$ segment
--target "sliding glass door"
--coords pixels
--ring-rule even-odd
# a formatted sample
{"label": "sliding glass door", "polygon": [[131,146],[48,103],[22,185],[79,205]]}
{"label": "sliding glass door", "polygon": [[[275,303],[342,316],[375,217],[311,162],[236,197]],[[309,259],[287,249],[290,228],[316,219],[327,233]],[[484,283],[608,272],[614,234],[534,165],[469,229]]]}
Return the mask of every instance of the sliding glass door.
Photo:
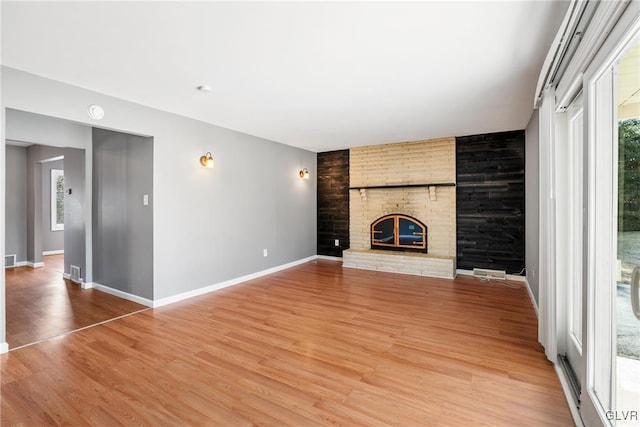
{"label": "sliding glass door", "polygon": [[580,410],[586,425],[606,424],[620,426],[640,426],[640,256],[640,31],[635,29],[617,51],[591,80],[589,90],[589,163],[588,244],[586,328],[587,334],[586,386],[581,399]]}

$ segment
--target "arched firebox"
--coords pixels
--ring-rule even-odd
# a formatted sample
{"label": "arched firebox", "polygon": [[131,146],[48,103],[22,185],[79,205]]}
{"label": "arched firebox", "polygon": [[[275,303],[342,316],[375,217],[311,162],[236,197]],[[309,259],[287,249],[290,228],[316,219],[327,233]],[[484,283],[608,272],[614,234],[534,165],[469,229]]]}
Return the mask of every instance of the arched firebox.
{"label": "arched firebox", "polygon": [[427,253],[427,227],[420,221],[412,217],[401,214],[389,214],[378,219],[371,224],[371,249],[378,249],[402,251],[410,251]]}

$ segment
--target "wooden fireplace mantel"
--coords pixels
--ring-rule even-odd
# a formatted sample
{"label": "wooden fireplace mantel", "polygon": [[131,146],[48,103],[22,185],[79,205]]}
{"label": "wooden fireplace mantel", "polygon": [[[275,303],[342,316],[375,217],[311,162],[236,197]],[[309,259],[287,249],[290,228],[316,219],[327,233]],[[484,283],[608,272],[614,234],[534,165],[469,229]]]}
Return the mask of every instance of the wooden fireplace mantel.
{"label": "wooden fireplace mantel", "polygon": [[456,186],[456,183],[423,183],[419,184],[399,184],[383,185],[363,186],[349,187],[349,190],[374,189],[404,188],[434,187],[447,187]]}

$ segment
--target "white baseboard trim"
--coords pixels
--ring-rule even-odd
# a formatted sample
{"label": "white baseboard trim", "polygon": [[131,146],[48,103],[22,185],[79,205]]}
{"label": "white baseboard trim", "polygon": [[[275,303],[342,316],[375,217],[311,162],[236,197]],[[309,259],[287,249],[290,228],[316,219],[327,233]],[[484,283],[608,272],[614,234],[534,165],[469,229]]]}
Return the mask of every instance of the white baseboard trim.
{"label": "white baseboard trim", "polygon": [[506,276],[506,280],[518,281],[527,283],[526,276],[522,276],[518,275],[507,274]]}
{"label": "white baseboard trim", "polygon": [[529,284],[528,279],[527,281],[525,277],[526,288],[528,292],[532,305],[535,311],[536,316],[539,320],[539,308]]}
{"label": "white baseboard trim", "polygon": [[343,259],[342,257],[338,257],[322,255],[317,255],[317,259],[327,260],[332,261],[342,261]]}
{"label": "white baseboard trim", "polygon": [[[507,274],[506,276],[506,280],[524,282],[532,304],[537,318],[539,316],[539,311],[538,306],[535,299],[526,276],[515,275]],[[471,270],[457,269],[456,272],[458,274],[468,276],[473,276],[473,271]]]}
{"label": "white baseboard trim", "polygon": [[317,254],[309,257],[271,268],[247,275],[232,279],[222,282],[179,294],[163,298],[153,301],[152,307],[156,308],[181,301],[190,298],[198,296],[212,292],[271,274],[283,270],[311,261],[315,260],[318,258]]}
{"label": "white baseboard trim", "polygon": [[[526,278],[527,277],[518,275],[506,274],[506,280],[509,280],[526,282]],[[473,276],[473,270],[460,269],[456,269],[456,273],[462,275],[469,276]],[[498,280],[500,279],[496,279],[494,280]]]}
{"label": "white baseboard trim", "polygon": [[44,267],[44,262],[40,262],[34,263],[27,261],[26,264],[28,267],[35,268],[40,268]]}
{"label": "white baseboard trim", "polygon": [[51,255],[64,254],[64,250],[54,250],[50,251],[43,251],[43,256]]}
{"label": "white baseboard trim", "polygon": [[92,288],[124,299],[144,305],[148,307],[153,307],[153,301],[145,298],[112,288],[95,282],[90,282],[92,283],[87,283],[85,288],[85,284],[83,284],[83,289]]}
{"label": "white baseboard trim", "polygon": [[19,261],[21,262],[16,262],[15,265],[9,266],[5,266],[6,269],[9,269],[18,267],[22,267],[27,266],[27,262],[25,261]]}
{"label": "white baseboard trim", "polygon": [[558,364],[554,363],[554,367],[562,388],[570,410],[572,416],[576,427],[584,427],[584,424],[581,418],[578,408],[573,400],[573,399],[569,383],[562,368]]}
{"label": "white baseboard trim", "polygon": [[9,347],[7,342],[0,342],[0,354],[6,353],[9,351]]}
{"label": "white baseboard trim", "polygon": [[63,273],[63,278],[71,281],[74,283],[81,285],[82,289],[89,289],[93,287],[93,284],[91,283],[85,283],[83,279],[81,277],[79,282],[71,279],[71,275],[68,273]]}

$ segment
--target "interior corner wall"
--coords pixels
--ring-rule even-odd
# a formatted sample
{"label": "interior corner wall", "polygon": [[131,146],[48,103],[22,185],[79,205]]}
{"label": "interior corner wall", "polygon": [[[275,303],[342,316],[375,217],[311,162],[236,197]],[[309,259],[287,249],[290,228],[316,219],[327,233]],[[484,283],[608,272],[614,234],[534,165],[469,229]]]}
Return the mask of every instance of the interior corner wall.
{"label": "interior corner wall", "polygon": [[51,188],[51,169],[64,170],[64,160],[56,160],[58,161],[47,162],[42,164],[42,207],[43,211],[42,216],[43,221],[42,232],[42,246],[43,252],[64,250],[64,230],[51,230],[51,199],[52,195]]}
{"label": "interior corner wall", "polygon": [[21,263],[26,262],[27,258],[27,153],[26,147],[12,146],[6,145],[5,178],[6,187],[5,246],[5,254],[16,254],[16,262]]}
{"label": "interior corner wall", "polygon": [[483,268],[503,270],[511,274],[518,274],[525,266],[525,130],[518,130],[456,138],[456,150],[457,242],[457,268],[469,270],[476,268]]}
{"label": "interior corner wall", "polygon": [[[153,166],[153,212],[154,299],[165,298],[227,281],[314,256],[317,250],[316,179],[302,180],[298,175],[300,168],[306,168],[316,177],[316,153],[245,134],[167,112],[158,110],[2,66],[3,107],[100,127],[154,138]],[[105,118],[98,123],[87,117],[87,105],[100,104],[106,111]],[[216,159],[215,169],[203,168],[199,163],[199,157],[210,151]],[[268,249],[268,257],[263,256],[263,249]]]}
{"label": "interior corner wall", "polygon": [[525,223],[525,265],[527,269],[527,280],[536,302],[538,302],[539,288],[538,278],[539,274],[539,163],[539,113],[536,108],[533,112],[525,131],[525,210],[526,214]]}
{"label": "interior corner wall", "polygon": [[[327,256],[342,257],[342,251],[350,248],[349,231],[349,185],[350,179],[349,170],[349,150],[338,150],[336,151],[317,153],[317,254]],[[335,244],[338,239],[338,245]]]}

